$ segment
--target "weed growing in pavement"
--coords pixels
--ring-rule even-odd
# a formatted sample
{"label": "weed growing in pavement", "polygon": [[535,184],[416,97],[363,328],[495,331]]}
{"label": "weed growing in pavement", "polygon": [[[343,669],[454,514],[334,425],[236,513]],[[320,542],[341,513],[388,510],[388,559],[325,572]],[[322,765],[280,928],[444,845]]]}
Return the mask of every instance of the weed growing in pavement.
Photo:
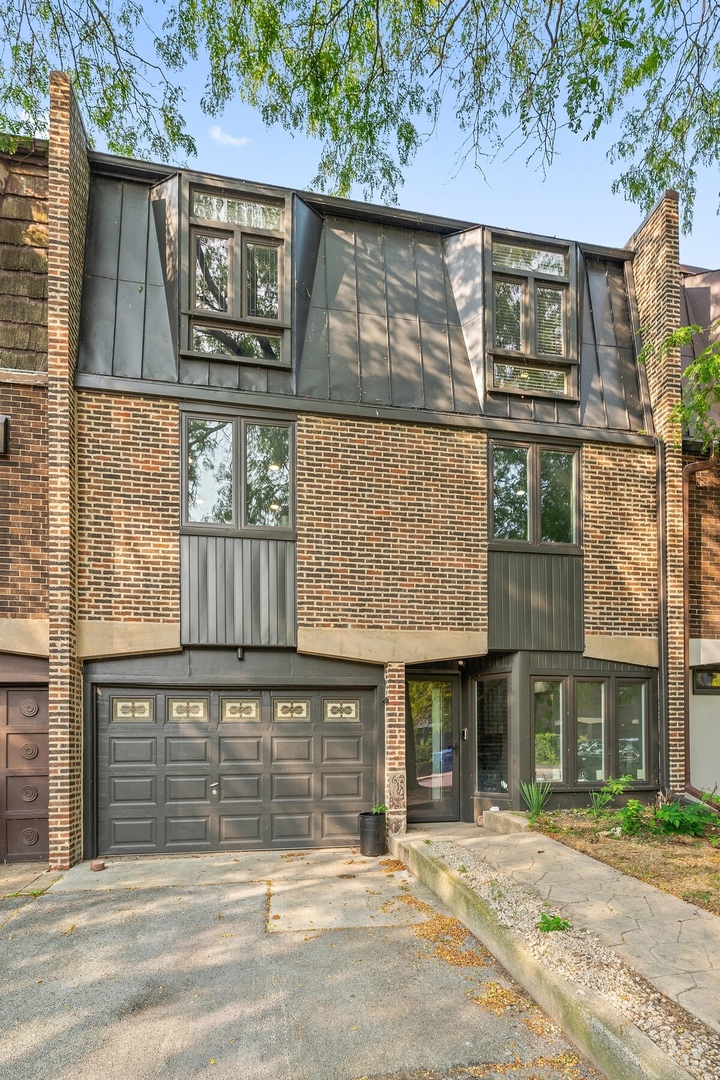
{"label": "weed growing in pavement", "polygon": [[562,917],[555,915],[550,915],[545,912],[542,912],[537,927],[540,931],[546,933],[548,932],[563,931],[570,929],[570,922]]}

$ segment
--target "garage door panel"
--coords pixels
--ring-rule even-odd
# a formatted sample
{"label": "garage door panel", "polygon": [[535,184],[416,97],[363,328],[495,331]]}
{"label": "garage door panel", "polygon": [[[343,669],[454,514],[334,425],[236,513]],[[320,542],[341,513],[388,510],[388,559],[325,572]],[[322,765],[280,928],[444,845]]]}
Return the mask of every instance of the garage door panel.
{"label": "garage door panel", "polygon": [[363,735],[345,736],[332,735],[322,737],[321,760],[322,764],[340,761],[356,762],[361,763],[363,759]]}
{"label": "garage door panel", "polygon": [[219,801],[223,803],[228,801],[257,800],[261,799],[261,785],[262,777],[261,774],[230,776],[219,776]]}
{"label": "garage door panel", "polygon": [[358,812],[328,812],[321,814],[321,837],[323,841],[333,841],[350,840],[358,837]]}
{"label": "garage door panel", "polygon": [[114,765],[133,764],[142,764],[153,765],[157,764],[157,738],[128,738],[110,737],[110,763]]}
{"label": "garage door panel", "polygon": [[201,737],[179,737],[171,736],[165,739],[166,753],[166,763],[171,764],[186,762],[206,762],[210,761],[209,744],[209,739]]}
{"label": "garage door panel", "polygon": [[34,688],[21,689],[7,689],[7,726],[12,728],[23,727],[37,727],[41,730],[47,727],[48,721],[48,693],[46,689]]}
{"label": "garage door panel", "polygon": [[7,770],[41,771],[48,769],[48,733],[35,732],[7,733]]}
{"label": "garage door panel", "polygon": [[262,762],[262,740],[258,737],[221,737],[219,741],[219,760],[221,764],[237,762]]}
{"label": "garage door panel", "polygon": [[178,817],[166,817],[165,822],[165,840],[168,847],[184,846],[186,849],[188,845],[208,846],[210,841],[210,820],[208,815],[194,816],[188,816]]}
{"label": "garage door panel", "polygon": [[313,840],[313,812],[296,812],[294,813],[271,814],[271,838],[273,842],[284,841]]}
{"label": "garage door panel", "polygon": [[111,840],[112,848],[116,850],[151,849],[157,848],[156,823],[155,817],[120,818],[111,819]]}
{"label": "garage door panel", "polygon": [[272,800],[283,799],[313,799],[313,773],[279,774],[272,775],[271,796]]}
{"label": "garage door panel", "polygon": [[259,813],[254,815],[220,815],[220,844],[235,845],[254,842],[259,846],[262,842],[262,817]]}
{"label": "garage door panel", "polygon": [[271,746],[271,760],[273,764],[287,762],[313,762],[313,740],[311,735],[307,736],[273,736]]}
{"label": "garage door panel", "polygon": [[363,772],[350,772],[346,773],[322,773],[322,799],[362,799],[363,793]]}
{"label": "garage door panel", "polygon": [[171,776],[166,776],[165,791],[165,801],[169,804],[202,801],[207,802],[209,798],[209,778],[205,776]]}
{"label": "garage door panel", "polygon": [[47,817],[27,818],[12,818],[8,817],[5,822],[6,847],[5,858],[14,861],[31,861],[46,858],[49,845]]}
{"label": "garage door panel", "polygon": [[113,776],[110,781],[111,795],[111,801],[115,804],[130,804],[145,803],[156,804],[156,778],[153,774],[147,776],[125,777]]}

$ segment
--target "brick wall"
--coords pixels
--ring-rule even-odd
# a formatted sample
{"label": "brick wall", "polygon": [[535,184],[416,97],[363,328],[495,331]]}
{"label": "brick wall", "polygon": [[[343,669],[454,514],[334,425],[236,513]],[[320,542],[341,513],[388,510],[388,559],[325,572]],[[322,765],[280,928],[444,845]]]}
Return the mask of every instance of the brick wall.
{"label": "brick wall", "polygon": [[47,414],[46,388],[42,386],[26,386],[0,382],[0,411],[11,418],[9,454],[0,457],[0,485],[2,492],[0,503],[0,616],[19,618],[46,618],[48,601],[47,522]]}
{"label": "brick wall", "polygon": [[76,397],[73,386],[78,341],[89,174],[85,133],[68,76],[53,72],[50,87],[50,130],[48,187],[48,431],[49,561],[52,568],[49,593],[50,649],[49,725],[50,735],[49,796],[50,866],[66,869],[81,857],[82,845],[82,690],[81,667],[77,660],[76,633],[77,518]]}
{"label": "brick wall", "polygon": [[583,449],[583,533],[584,553],[585,631],[589,634],[654,637],[658,632],[658,616],[656,462],[654,452],[631,448],[588,444]]}
{"label": "brick wall", "polygon": [[486,437],[480,432],[302,415],[298,419],[297,517],[298,527],[298,621],[301,626],[365,629],[481,631],[487,629],[486,582],[487,554]]}
{"label": "brick wall", "polygon": [[79,508],[78,573],[78,606],[80,618],[137,621],[179,621],[179,556],[180,478],[179,415],[177,403],[134,397],[82,393],[78,400]]}
{"label": "brick wall", "polygon": [[405,832],[407,823],[405,742],[406,738],[406,710],[405,665],[401,663],[386,664],[385,673],[385,758],[386,780],[385,802],[388,808],[387,817],[388,831],[392,833]]}
{"label": "brick wall", "polygon": [[689,478],[690,509],[689,538],[690,637],[720,640],[720,475],[716,469],[711,472],[701,472]]}
{"label": "brick wall", "polygon": [[21,147],[15,155],[0,155],[0,368],[45,371],[47,366],[47,273],[48,221],[47,202],[48,172],[47,154],[42,147]]}
{"label": "brick wall", "polygon": [[[682,456],[679,433],[671,420],[671,412],[680,395],[681,358],[679,349],[670,352],[662,361],[652,360],[647,365],[647,377],[656,432],[664,447],[666,477],[665,502],[667,621],[668,778],[671,789],[680,790],[684,787],[685,768],[684,709],[685,685],[683,608],[683,543]],[[643,328],[644,342],[659,344],[668,333],[680,326],[679,219],[677,193],[667,192],[628,244],[637,253],[632,264],[640,324]]]}

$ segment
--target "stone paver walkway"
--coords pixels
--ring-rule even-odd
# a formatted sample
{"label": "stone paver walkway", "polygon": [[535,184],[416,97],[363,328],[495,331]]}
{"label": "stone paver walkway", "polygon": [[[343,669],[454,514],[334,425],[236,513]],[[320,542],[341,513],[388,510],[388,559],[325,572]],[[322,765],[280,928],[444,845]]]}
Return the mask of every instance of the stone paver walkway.
{"label": "stone paver walkway", "polygon": [[[507,834],[469,825],[422,825],[422,831],[461,844],[523,886],[533,889],[575,926],[591,930],[629,966],[713,1030],[720,1033],[720,918],[607,866],[548,837],[528,830]],[[503,827],[500,814],[496,825]]]}

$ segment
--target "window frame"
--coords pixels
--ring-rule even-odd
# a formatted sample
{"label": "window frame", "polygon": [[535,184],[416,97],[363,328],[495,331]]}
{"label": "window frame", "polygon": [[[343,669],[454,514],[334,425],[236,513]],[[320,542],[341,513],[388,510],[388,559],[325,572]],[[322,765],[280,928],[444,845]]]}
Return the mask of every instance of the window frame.
{"label": "window frame", "polygon": [[[187,173],[182,176],[181,195],[180,263],[181,329],[180,356],[207,361],[285,369],[292,368],[291,341],[291,263],[292,193],[260,185],[244,186],[194,173]],[[229,238],[228,311],[220,312],[198,308],[195,304],[195,285],[196,281],[195,238],[198,234]],[[275,247],[278,252],[278,319],[249,315],[247,311],[247,243]],[[195,217],[192,213],[192,199],[195,191],[218,197],[223,196],[277,207],[281,214],[280,230],[269,230]],[[280,338],[280,360],[205,352],[193,348],[193,329],[218,327],[251,335]]]}
{"label": "window frame", "polygon": [[[295,497],[296,419],[274,414],[215,410],[200,406],[181,409],[181,533],[187,535],[216,535],[274,539],[296,539]],[[233,463],[232,468],[233,498],[233,522],[204,522],[190,521],[188,515],[188,465],[189,461],[188,420],[208,420],[232,424]],[[289,525],[245,525],[247,508],[245,459],[246,431],[248,425],[262,425],[270,427],[285,427],[288,431],[289,466],[288,475],[288,505]]]}
{"label": "window frame", "polygon": [[[488,530],[489,546],[491,550],[537,551],[547,553],[582,554],[582,505],[581,501],[582,447],[575,443],[551,443],[544,441],[532,441],[520,439],[492,439],[489,443],[488,484]],[[505,539],[494,536],[494,459],[496,449],[523,449],[528,451],[528,475],[529,539]],[[543,451],[572,454],[573,458],[572,513],[572,524],[573,540],[569,542],[542,541],[541,484],[541,455]]]}
{"label": "window frame", "polygon": [[[656,746],[651,736],[650,715],[656,707],[655,691],[652,675],[637,675],[623,672],[581,671],[563,672],[543,670],[532,668],[529,674],[530,727],[529,738],[529,775],[532,781],[536,778],[534,688],[536,682],[559,682],[563,685],[562,726],[562,780],[550,781],[554,791],[582,791],[600,787],[612,776],[620,776],[620,751],[618,694],[620,686],[630,684],[643,686],[644,710],[642,732],[645,757],[643,779],[633,779],[628,786],[629,790],[657,787]],[[580,779],[577,757],[578,735],[578,687],[580,683],[600,683],[603,687],[604,715],[603,779]]]}
{"label": "window frame", "polygon": [[[577,401],[579,395],[577,253],[577,244],[549,238],[487,228],[485,236],[485,276],[487,349],[486,388],[488,394],[505,394],[545,398],[558,401]],[[563,293],[563,354],[558,356],[540,353],[537,344],[537,288],[545,285],[554,286]],[[505,281],[521,285],[521,350],[504,349],[495,345],[495,281]],[[537,271],[493,266],[493,241],[562,254],[565,259],[565,275],[556,275]],[[566,388],[564,393],[548,390],[495,385],[495,364],[503,362],[547,370],[560,370],[565,374]]]}

